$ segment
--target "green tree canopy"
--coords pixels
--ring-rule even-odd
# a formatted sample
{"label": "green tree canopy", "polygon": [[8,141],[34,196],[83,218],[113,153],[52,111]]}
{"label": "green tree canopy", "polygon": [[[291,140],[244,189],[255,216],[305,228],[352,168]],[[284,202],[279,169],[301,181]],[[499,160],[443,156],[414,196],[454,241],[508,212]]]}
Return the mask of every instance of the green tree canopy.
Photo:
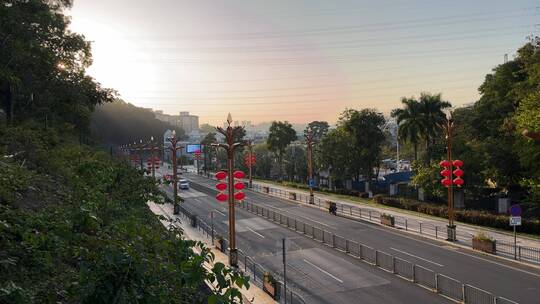
{"label": "green tree canopy", "polygon": [[[277,121],[273,121],[269,129],[269,135],[267,141],[268,149],[276,154],[277,157],[280,164],[280,168],[283,168],[283,156],[285,152],[286,147],[293,141],[297,139],[296,131],[293,128],[291,124],[286,121],[285,122]],[[280,173],[281,179],[283,173]]]}

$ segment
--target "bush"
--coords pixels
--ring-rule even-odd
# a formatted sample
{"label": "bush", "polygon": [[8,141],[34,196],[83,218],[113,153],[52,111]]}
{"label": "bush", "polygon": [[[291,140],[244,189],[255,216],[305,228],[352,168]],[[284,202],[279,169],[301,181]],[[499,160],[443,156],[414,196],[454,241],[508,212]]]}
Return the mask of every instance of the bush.
{"label": "bush", "polygon": [[[448,218],[448,211],[446,205],[431,204],[410,199],[392,197],[384,195],[378,194],[374,196],[373,201],[379,204],[426,214],[438,217]],[[484,211],[472,210],[454,210],[455,221],[476,225],[508,230],[513,230],[509,225],[508,216],[495,214]],[[522,226],[517,229],[522,232],[534,234],[540,234],[540,220],[522,219]]]}

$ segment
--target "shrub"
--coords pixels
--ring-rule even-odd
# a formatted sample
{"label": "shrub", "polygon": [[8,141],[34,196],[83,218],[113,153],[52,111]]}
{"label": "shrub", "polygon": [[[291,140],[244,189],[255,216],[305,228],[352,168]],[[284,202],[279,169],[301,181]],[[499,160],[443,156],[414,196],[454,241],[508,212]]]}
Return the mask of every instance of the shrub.
{"label": "shrub", "polygon": [[[373,197],[373,202],[383,205],[422,213],[438,217],[448,218],[448,210],[446,205],[431,204],[410,199],[392,197],[384,195],[378,194]],[[472,210],[454,210],[455,221],[476,225],[508,230],[512,229],[509,225],[508,220],[508,216],[495,214],[484,211]],[[540,220],[524,219],[522,221],[522,226],[518,229],[522,232],[534,234],[540,234]]]}

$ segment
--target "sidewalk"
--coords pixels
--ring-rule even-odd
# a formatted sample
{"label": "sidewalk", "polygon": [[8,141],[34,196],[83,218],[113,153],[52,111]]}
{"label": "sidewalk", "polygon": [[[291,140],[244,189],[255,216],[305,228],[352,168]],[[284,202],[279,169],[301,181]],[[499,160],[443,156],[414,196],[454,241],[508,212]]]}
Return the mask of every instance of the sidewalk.
{"label": "sidewalk", "polygon": [[[338,203],[338,213],[343,216],[370,221],[376,223],[380,223],[380,214],[385,213],[396,217],[396,221],[395,226],[408,231],[418,232],[423,235],[440,239],[446,238],[446,226],[448,223],[447,219],[438,218],[428,215],[418,213],[412,214],[406,211],[401,212],[393,208],[379,207],[364,203],[345,199],[341,199],[328,195],[315,193],[315,206],[311,205],[326,210],[325,201],[330,201]],[[458,240],[458,244],[470,247],[472,246],[472,237],[481,231],[497,241],[498,255],[509,257],[513,258],[514,250],[514,237],[512,233],[500,231],[491,228],[476,226],[460,222],[456,222],[457,226],[456,231]],[[517,255],[521,255],[521,259],[529,262],[540,263],[540,240],[518,235],[516,241],[518,247],[516,250]],[[282,198],[289,199],[288,193],[291,192],[297,193],[299,197],[294,201],[306,204],[309,192],[304,190],[265,182],[254,181],[252,190],[262,192],[262,187],[267,187],[279,190],[275,191],[271,190],[268,194]]]}
{"label": "sidewalk", "polygon": [[[166,204],[162,205],[149,202],[148,205],[152,212],[157,215],[162,215],[170,219],[180,219],[175,224],[184,231],[184,237],[188,239],[202,242],[206,244],[207,246],[215,256],[214,262],[220,262],[228,266],[228,257],[223,253],[215,248],[205,236],[198,230],[192,227],[184,220],[179,216],[173,215],[173,208],[171,204]],[[272,304],[276,303],[269,295],[252,282],[250,282],[250,288],[246,289],[245,287],[240,290],[244,298],[244,303],[259,304]],[[170,223],[166,221],[162,221],[163,225],[167,227]],[[206,265],[207,269],[209,269],[214,265]]]}

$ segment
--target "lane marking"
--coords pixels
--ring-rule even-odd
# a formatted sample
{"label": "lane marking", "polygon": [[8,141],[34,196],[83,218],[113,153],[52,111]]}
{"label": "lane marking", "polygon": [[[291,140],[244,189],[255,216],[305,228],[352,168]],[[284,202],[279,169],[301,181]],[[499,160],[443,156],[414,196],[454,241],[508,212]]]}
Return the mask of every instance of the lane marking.
{"label": "lane marking", "polygon": [[343,281],[337,277],[328,272],[314,264],[310,262],[305,259],[303,259],[304,262],[314,267],[325,274],[329,276],[337,281],[341,283],[343,283]]}
{"label": "lane marking", "polygon": [[[489,263],[512,270],[530,275],[536,277],[540,278],[540,274],[535,273],[525,270],[501,263],[487,259],[471,254],[459,251],[460,250],[450,250],[441,246],[444,246],[440,244],[435,244],[412,237],[405,235],[406,234],[390,231],[390,230],[378,227],[375,227],[371,224],[364,223],[365,219],[362,219],[362,221],[354,220],[354,222],[366,227],[376,230],[388,233],[400,237],[408,239],[427,245],[451,252],[457,253],[466,256],[470,257]],[[463,248],[457,247],[453,247],[456,249],[461,249]],[[266,206],[268,207],[276,209],[275,207]],[[316,208],[320,211],[322,209]],[[262,193],[254,192],[258,194]]]}
{"label": "lane marking", "polygon": [[265,238],[263,235],[255,231],[249,227],[246,227],[246,228],[255,234],[263,238]]}
{"label": "lane marking", "polygon": [[216,209],[212,210],[214,211],[222,215],[223,216],[227,216],[225,214]]}
{"label": "lane marking", "polygon": [[440,264],[424,258],[420,257],[404,251],[396,249],[392,247],[390,247],[390,249],[401,253],[407,255],[424,261],[438,266],[440,267],[444,267],[444,265]]}

